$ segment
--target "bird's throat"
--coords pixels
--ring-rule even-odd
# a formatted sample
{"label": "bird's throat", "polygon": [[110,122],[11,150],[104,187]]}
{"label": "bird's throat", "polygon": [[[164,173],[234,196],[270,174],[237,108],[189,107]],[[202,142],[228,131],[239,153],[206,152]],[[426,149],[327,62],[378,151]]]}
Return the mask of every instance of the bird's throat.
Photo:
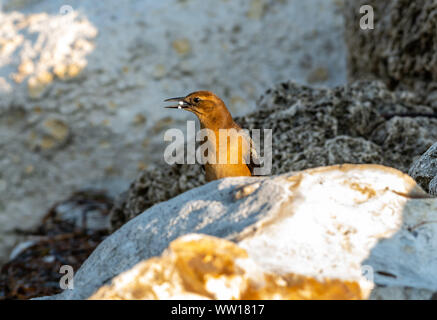
{"label": "bird's throat", "polygon": [[214,131],[218,131],[220,129],[229,129],[234,128],[234,122],[231,115],[227,109],[223,109],[225,110],[216,111],[206,114],[196,114],[200,122],[200,126],[203,130],[205,128],[210,129]]}

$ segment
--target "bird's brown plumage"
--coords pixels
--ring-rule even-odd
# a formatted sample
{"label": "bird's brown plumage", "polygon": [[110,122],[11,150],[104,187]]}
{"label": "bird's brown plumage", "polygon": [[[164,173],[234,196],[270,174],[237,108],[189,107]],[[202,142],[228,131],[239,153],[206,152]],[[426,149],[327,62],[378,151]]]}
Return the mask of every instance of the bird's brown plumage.
{"label": "bird's brown plumage", "polygon": [[[211,134],[213,133],[215,137],[207,137],[210,142],[215,138],[216,144],[213,148],[216,155],[216,159],[227,159],[223,162],[214,164],[206,163],[204,167],[207,181],[219,179],[226,177],[243,176],[251,176],[253,173],[254,163],[253,161],[256,155],[252,141],[248,135],[246,135],[239,125],[235,123],[231,115],[224,102],[217,96],[209,91],[199,91],[188,94],[186,97],[181,97],[168,99],[165,101],[176,101],[180,104],[166,108],[182,108],[195,114],[199,120],[201,129],[207,128]],[[228,129],[227,146],[226,151],[219,147],[220,136],[219,133],[220,129]],[[238,154],[237,158],[231,158]],[[231,160],[237,159],[236,163]]]}

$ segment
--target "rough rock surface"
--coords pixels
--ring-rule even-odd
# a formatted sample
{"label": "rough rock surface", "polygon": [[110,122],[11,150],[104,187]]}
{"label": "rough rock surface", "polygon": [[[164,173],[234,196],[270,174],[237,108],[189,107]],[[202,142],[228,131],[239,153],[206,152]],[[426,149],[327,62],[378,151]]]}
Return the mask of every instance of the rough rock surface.
{"label": "rough rock surface", "polygon": [[437,195],[437,143],[435,143],[416,161],[413,164],[409,171],[409,175],[412,176],[423,189],[433,195]]}
{"label": "rough rock surface", "polygon": [[[399,116],[395,114],[434,112],[432,107],[422,105],[414,94],[405,91],[395,92],[388,91],[383,82],[357,82],[349,86],[332,89],[315,89],[289,82],[283,83],[268,91],[258,102],[258,110],[252,113],[235,119],[243,128],[273,129],[273,163],[272,174],[278,174],[321,166],[346,163],[369,163],[386,165],[407,172],[413,161],[427,150],[437,139],[437,118]],[[112,213],[112,225],[114,230],[155,203],[167,200],[185,191],[205,183],[200,165],[164,165],[158,169],[143,171],[132,184],[126,195],[122,196]]]}
{"label": "rough rock surface", "polygon": [[390,287],[409,287],[437,292],[437,223],[437,199],[430,197],[409,176],[394,169],[376,165],[342,165],[312,169],[268,178],[242,177],[215,181],[154,206],[126,224],[102,242],[89,258],[75,274],[75,288],[52,298],[63,299],[78,299],[88,298],[100,287],[122,272],[128,270],[141,261],[161,254],[174,239],[190,233],[201,233],[231,240],[247,251],[250,258],[266,272],[282,275],[294,274],[313,278],[317,280],[330,279],[358,282],[363,289],[372,287],[373,283]]}
{"label": "rough rock surface", "polygon": [[323,299],[361,299],[367,297],[369,290],[363,290],[357,282],[325,279],[321,282],[311,278],[292,274],[284,275],[278,275],[271,273],[266,273],[252,260],[248,256],[247,251],[226,240],[208,236],[192,234],[174,240],[160,258],[152,258],[137,265],[132,269],[113,279],[111,285],[100,288],[90,299],[95,300],[151,300],[186,299],[263,300],[280,299],[284,300]]}
{"label": "rough rock surface", "polygon": [[175,113],[162,108],[164,99],[199,89],[211,89],[225,99],[234,114],[242,114],[251,109],[262,91],[274,83],[292,78],[305,83],[336,85],[346,82],[346,51],[343,39],[343,18],[338,0],[277,1],[265,0],[221,0],[213,7],[205,0],[150,0],[125,2],[116,0],[95,1],[81,0],[1,0],[0,9],[0,265],[17,239],[12,230],[17,227],[29,229],[36,226],[51,204],[70,195],[74,191],[99,183],[106,187],[110,181],[126,180],[126,184],[115,189],[124,189],[140,170],[162,161],[163,131],[169,127],[182,127],[189,116],[183,112]]}
{"label": "rough rock surface", "polygon": [[435,300],[437,293],[430,290],[424,289],[418,289],[410,287],[395,287],[397,286],[390,287],[382,286],[378,286],[373,289],[371,294],[369,298],[371,300]]}
{"label": "rough rock surface", "polygon": [[434,195],[437,195],[437,176],[435,177],[431,180],[431,181],[429,185],[429,192]]}
{"label": "rough rock surface", "polygon": [[[418,0],[414,1],[406,0],[347,0],[345,3],[346,41],[348,48],[348,68],[349,78],[354,79],[372,78],[382,79],[391,87],[408,88],[422,93],[424,101],[437,107],[437,35],[436,31],[437,25],[437,8],[435,0]],[[360,26],[360,20],[363,15],[358,11],[362,5],[371,5],[374,9],[375,18],[374,23],[374,29],[362,30]]]}

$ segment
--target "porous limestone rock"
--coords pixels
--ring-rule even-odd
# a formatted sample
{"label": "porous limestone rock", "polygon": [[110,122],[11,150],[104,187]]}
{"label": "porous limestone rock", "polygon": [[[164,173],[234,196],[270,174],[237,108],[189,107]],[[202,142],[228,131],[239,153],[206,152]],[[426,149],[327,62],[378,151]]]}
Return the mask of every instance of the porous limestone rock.
{"label": "porous limestone rock", "polygon": [[253,6],[246,0],[219,0],[213,7],[205,0],[90,1],[86,0],[1,0],[0,5],[0,191],[0,264],[4,263],[17,239],[13,231],[17,228],[31,229],[36,226],[52,204],[70,196],[73,191],[99,183],[104,186],[115,181],[120,181],[119,189],[125,190],[141,169],[161,165],[164,147],[163,132],[168,128],[185,128],[185,120],[193,118],[187,113],[164,109],[163,99],[202,89],[212,89],[227,102],[233,114],[243,114],[251,109],[262,91],[274,83],[292,78],[305,83],[308,76],[314,69],[325,68],[327,76],[317,84],[332,86],[346,83],[346,51],[343,39],[343,18],[338,0],[276,1],[256,0],[262,7]]}
{"label": "porous limestone rock", "polygon": [[[345,31],[348,50],[348,71],[350,79],[376,78],[382,79],[392,88],[407,88],[421,93],[424,101],[437,109],[437,35],[435,31],[437,27],[437,8],[434,0],[418,0],[414,1],[406,0],[345,0]],[[359,12],[362,5],[371,5],[374,10],[374,29],[361,30],[360,21],[364,14]]]}
{"label": "porous limestone rock", "polygon": [[102,242],[75,274],[74,282],[75,288],[48,299],[87,299],[99,288],[121,273],[130,269],[142,260],[161,255],[171,241],[190,233],[199,233],[227,239],[237,243],[264,272],[279,275],[292,274],[311,278],[322,282],[327,279],[360,283],[360,290],[370,290],[374,284],[389,287],[407,287],[437,292],[437,199],[430,197],[407,175],[397,170],[377,165],[339,165],[312,169],[268,178],[250,177],[229,178],[212,182],[184,193],[168,201],[157,204],[127,223]]}
{"label": "porous limestone rock", "polygon": [[[390,92],[382,82],[357,82],[348,86],[331,89],[317,89],[299,85],[292,82],[285,82],[267,91],[258,102],[257,111],[235,119],[243,128],[273,129],[272,174],[279,174],[321,166],[345,163],[364,163],[382,164],[407,172],[414,159],[425,152],[437,139],[437,118],[398,116],[409,112],[416,113],[432,113],[432,107],[421,105],[416,95],[406,91]],[[164,165],[160,168],[147,170],[140,173],[125,195],[122,196],[111,214],[113,230],[156,203],[167,200],[185,191],[205,183],[204,176],[200,165]]]}
{"label": "porous limestone rock", "polygon": [[418,159],[415,161],[409,171],[409,175],[412,176],[423,189],[433,195],[437,195],[437,143],[435,143]]}
{"label": "porous limestone rock", "polygon": [[191,234],[182,237],[172,242],[167,250],[158,258],[153,258],[140,263],[130,270],[118,276],[112,280],[111,285],[100,288],[90,299],[95,300],[127,300],[210,299],[270,300],[275,299],[289,300],[318,299],[361,299],[368,296],[368,290],[363,290],[357,282],[326,279],[322,282],[309,277],[291,274],[279,275],[264,272],[254,261],[250,259],[246,251],[230,241],[203,235]]}

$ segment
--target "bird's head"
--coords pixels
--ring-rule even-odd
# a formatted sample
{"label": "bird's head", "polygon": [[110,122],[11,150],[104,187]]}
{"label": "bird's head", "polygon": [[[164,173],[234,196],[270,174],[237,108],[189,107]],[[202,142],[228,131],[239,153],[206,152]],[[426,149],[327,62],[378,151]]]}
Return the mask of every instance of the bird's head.
{"label": "bird's head", "polygon": [[186,97],[179,97],[167,99],[164,102],[177,102],[177,105],[168,106],[165,108],[179,109],[183,109],[194,113],[198,118],[203,127],[214,129],[226,128],[231,125],[233,122],[232,118],[224,102],[220,98],[210,91],[199,91],[188,94]]}

